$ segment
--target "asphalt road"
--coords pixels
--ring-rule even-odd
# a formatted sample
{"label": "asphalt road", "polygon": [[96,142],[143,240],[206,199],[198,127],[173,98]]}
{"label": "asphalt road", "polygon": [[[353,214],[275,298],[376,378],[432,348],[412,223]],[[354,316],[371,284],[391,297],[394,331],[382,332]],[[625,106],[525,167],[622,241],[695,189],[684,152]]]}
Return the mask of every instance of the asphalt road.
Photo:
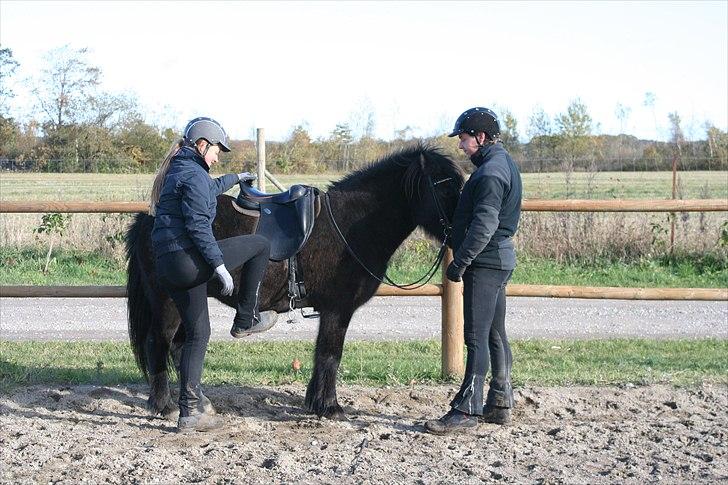
{"label": "asphalt road", "polygon": [[[513,298],[508,299],[507,327],[510,337],[516,339],[540,338],[571,339],[639,337],[659,339],[668,338],[699,338],[703,337],[728,338],[728,302],[680,301],[642,301],[530,298]],[[127,341],[126,299],[54,298],[0,298],[0,340],[48,340]],[[441,319],[439,297],[376,297],[355,314],[347,335],[347,340],[419,340],[440,337]],[[281,315],[276,326],[264,334],[248,337],[251,341],[315,340],[319,320],[302,318],[297,311],[295,320],[289,324],[286,313]],[[235,311],[210,298],[210,311],[213,340],[233,340],[228,332]]]}

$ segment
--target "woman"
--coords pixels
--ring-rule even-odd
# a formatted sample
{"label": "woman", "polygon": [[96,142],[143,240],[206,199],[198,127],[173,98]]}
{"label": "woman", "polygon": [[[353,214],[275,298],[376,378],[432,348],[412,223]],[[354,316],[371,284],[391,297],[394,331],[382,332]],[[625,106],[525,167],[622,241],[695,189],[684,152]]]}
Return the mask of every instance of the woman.
{"label": "woman", "polygon": [[207,302],[207,285],[214,275],[222,284],[221,294],[233,295],[234,283],[229,271],[243,266],[239,287],[237,307],[231,333],[236,338],[267,330],[274,325],[277,315],[273,312],[258,313],[258,294],[269,256],[270,246],[265,238],[255,235],[244,235],[216,241],[211,227],[216,213],[217,197],[239,182],[256,178],[248,173],[229,174],[214,179],[209,176],[210,167],[218,162],[219,151],[229,152],[228,138],[220,124],[210,118],[200,117],[189,122],[181,139],[171,148],[154,181],[150,212],[155,218],[152,236],[156,270],[160,281],[171,296],[179,312],[185,333],[179,373],[180,383],[178,431],[205,431],[219,428],[224,424],[200,389],[200,383],[204,359],[210,335],[210,326]]}
{"label": "woman", "polygon": [[[425,422],[426,431],[436,434],[443,434],[477,426],[479,415],[485,422],[504,424],[509,421],[513,398],[510,379],[512,358],[505,329],[506,298],[504,290],[516,264],[515,251],[512,239],[519,224],[522,193],[521,177],[518,168],[499,141],[500,128],[496,113],[486,108],[477,107],[465,111],[457,120],[450,137],[459,136],[459,146],[477,168],[465,184],[453,219],[452,238],[453,260],[446,271],[446,278],[456,282],[464,280],[464,332],[467,354],[465,377],[458,393],[451,403],[451,410],[439,419]],[[490,363],[492,376],[485,406],[483,395],[485,379]]]}

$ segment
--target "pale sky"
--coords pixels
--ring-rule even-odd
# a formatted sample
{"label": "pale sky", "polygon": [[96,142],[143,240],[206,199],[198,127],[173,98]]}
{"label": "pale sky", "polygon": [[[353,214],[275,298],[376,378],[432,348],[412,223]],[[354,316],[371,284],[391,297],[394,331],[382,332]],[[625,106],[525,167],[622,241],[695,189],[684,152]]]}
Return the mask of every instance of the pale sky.
{"label": "pale sky", "polygon": [[[265,127],[268,139],[284,139],[294,126],[305,122],[312,136],[326,136],[342,121],[361,128],[368,112],[374,113],[376,135],[388,140],[396,130],[411,126],[418,137],[445,133],[463,110],[476,105],[508,109],[517,117],[522,142],[527,140],[528,119],[537,106],[553,117],[565,111],[571,99],[580,98],[598,125],[596,132],[615,134],[621,131],[643,138],[668,138],[667,113],[678,111],[688,139],[704,138],[704,121],[728,130],[728,2],[302,2],[63,2],[0,0],[0,45],[11,49],[20,65],[14,78],[17,82],[39,73],[44,52],[68,44],[74,48],[89,47],[91,62],[102,69],[102,89],[135,94],[145,111],[149,122],[181,129],[188,119],[204,114],[220,120],[233,138],[252,138],[256,127]],[[15,82],[15,107],[27,113],[32,104],[26,85]],[[615,114],[618,103],[631,109],[623,128]],[[654,108],[644,105],[646,91],[655,94]]]}

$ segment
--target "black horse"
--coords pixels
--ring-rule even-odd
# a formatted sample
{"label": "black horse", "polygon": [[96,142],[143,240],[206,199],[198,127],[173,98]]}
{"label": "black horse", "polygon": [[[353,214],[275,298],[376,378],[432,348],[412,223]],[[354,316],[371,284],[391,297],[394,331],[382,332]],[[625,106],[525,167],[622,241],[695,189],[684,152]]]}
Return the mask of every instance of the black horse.
{"label": "black horse", "polygon": [[[332,184],[328,190],[330,210],[323,205],[310,238],[299,255],[299,268],[303,273],[308,294],[303,304],[321,313],[315,352],[313,373],[306,392],[305,406],[319,416],[336,419],[346,419],[336,397],[336,379],[347,329],[354,311],[374,296],[379,284],[361,265],[379,277],[384,276],[390,257],[418,225],[432,238],[443,238],[443,226],[454,212],[463,183],[463,174],[454,162],[432,147],[420,144],[393,154]],[[151,385],[148,407],[154,413],[170,417],[177,408],[170,395],[168,380],[168,359],[178,364],[184,337],[184,330],[173,302],[160,286],[154,271],[150,236],[154,217],[139,213],[126,235],[128,266],[128,319],[130,340],[138,365]],[[285,263],[270,263],[262,286],[261,309],[284,312],[288,309],[287,274]],[[254,220],[237,212],[232,205],[233,198],[224,194],[218,198],[218,207],[213,229],[216,238],[221,239],[251,232]],[[236,295],[221,297],[219,282],[212,280],[207,293],[234,308]],[[335,225],[340,230],[359,262],[352,257],[338,234]]]}

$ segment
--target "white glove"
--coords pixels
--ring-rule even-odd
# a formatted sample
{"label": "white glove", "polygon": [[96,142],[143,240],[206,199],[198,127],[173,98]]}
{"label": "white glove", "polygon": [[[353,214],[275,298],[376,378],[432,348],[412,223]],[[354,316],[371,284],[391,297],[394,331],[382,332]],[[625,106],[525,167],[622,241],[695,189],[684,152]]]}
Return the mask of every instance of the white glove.
{"label": "white glove", "polygon": [[234,284],[233,279],[229,272],[226,268],[224,264],[222,264],[215,268],[215,274],[220,278],[223,287],[221,291],[222,295],[228,296],[232,295],[234,288]]}
{"label": "white glove", "polygon": [[237,174],[239,178],[239,181],[244,182],[249,182],[254,180],[257,179],[257,175],[252,174],[248,172],[245,172]]}

